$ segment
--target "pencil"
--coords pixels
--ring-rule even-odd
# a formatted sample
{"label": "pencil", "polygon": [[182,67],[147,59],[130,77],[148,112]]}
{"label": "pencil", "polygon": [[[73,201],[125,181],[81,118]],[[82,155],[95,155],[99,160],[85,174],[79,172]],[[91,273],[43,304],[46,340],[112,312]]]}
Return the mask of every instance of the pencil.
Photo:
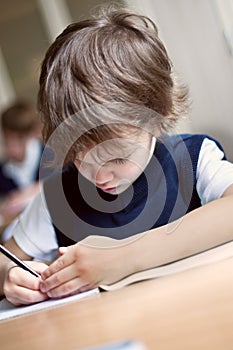
{"label": "pencil", "polygon": [[0,243],[0,252],[1,252],[8,258],[15,263],[20,267],[29,272],[33,275],[37,277],[40,277],[40,274],[39,274],[27,265],[21,260],[13,254],[2,245]]}

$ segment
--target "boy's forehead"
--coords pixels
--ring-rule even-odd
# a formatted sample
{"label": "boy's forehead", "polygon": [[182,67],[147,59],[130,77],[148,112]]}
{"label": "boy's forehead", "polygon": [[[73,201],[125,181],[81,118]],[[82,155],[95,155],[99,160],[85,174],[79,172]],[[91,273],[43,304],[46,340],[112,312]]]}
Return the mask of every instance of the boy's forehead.
{"label": "boy's forehead", "polygon": [[143,143],[135,139],[121,138],[117,139],[112,139],[104,141],[90,149],[85,152],[77,152],[77,159],[82,160],[89,163],[106,161],[111,159],[118,158],[130,158],[139,148],[143,148],[147,147]]}
{"label": "boy's forehead", "polygon": [[131,151],[137,147],[137,144],[135,140],[120,138],[118,139],[112,139],[106,140],[100,143],[89,149],[85,152],[80,152],[80,155],[84,156],[90,153],[92,154],[96,154],[97,156],[101,156],[106,155],[104,156],[115,154],[122,154],[126,153],[130,150]]}

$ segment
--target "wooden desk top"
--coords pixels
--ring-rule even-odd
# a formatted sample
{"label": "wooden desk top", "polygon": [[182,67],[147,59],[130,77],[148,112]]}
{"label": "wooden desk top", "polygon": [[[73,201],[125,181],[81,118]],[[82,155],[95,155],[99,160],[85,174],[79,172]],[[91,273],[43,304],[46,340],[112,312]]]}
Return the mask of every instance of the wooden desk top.
{"label": "wooden desk top", "polygon": [[46,310],[5,321],[0,324],[0,341],[2,350],[40,350],[44,349],[69,350],[81,349],[87,347],[127,339],[136,339],[144,343],[148,349],[165,350],[233,350],[233,259],[229,259],[220,263],[198,268],[175,275],[154,280],[138,283],[113,292],[104,292],[97,296],[61,306],[55,309]]}

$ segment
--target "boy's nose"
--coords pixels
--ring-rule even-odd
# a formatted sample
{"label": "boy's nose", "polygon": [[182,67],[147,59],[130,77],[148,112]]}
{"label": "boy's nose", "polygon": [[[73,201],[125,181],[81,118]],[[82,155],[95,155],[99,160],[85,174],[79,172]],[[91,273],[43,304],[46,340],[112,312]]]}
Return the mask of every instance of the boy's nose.
{"label": "boy's nose", "polygon": [[95,181],[96,185],[102,185],[106,184],[112,180],[113,178],[113,174],[112,172],[108,170],[103,167],[102,167],[96,172],[95,177]]}

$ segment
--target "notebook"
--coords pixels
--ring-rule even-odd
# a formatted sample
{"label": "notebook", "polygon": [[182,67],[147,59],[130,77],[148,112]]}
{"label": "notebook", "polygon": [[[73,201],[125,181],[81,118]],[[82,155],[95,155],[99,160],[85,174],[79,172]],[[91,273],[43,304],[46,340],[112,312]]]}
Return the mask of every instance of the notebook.
{"label": "notebook", "polygon": [[30,305],[24,306],[15,306],[12,304],[6,299],[5,298],[0,301],[0,322],[4,320],[20,316],[38,311],[46,309],[58,307],[58,306],[73,302],[87,298],[91,297],[96,296],[100,293],[98,288],[94,288],[94,289],[76,294],[71,296],[65,297],[58,299],[51,299],[38,303]]}
{"label": "notebook", "polygon": [[[4,299],[0,302],[0,321],[10,318],[26,314],[40,310],[55,307],[70,302],[72,302],[86,298],[100,293],[100,290],[111,291],[119,289],[136,282],[157,278],[174,274],[194,268],[221,261],[229,258],[233,258],[233,241],[231,241],[185,258],[180,259],[154,268],[138,272],[131,275],[127,276],[122,279],[111,284],[102,284],[97,288],[68,297],[57,299],[52,299],[39,303],[27,306],[16,307]],[[123,240],[117,240],[106,237],[96,236],[90,236],[83,240],[82,244],[93,247],[110,248],[120,246],[123,244]],[[128,239],[124,239],[124,244],[129,241]]]}

